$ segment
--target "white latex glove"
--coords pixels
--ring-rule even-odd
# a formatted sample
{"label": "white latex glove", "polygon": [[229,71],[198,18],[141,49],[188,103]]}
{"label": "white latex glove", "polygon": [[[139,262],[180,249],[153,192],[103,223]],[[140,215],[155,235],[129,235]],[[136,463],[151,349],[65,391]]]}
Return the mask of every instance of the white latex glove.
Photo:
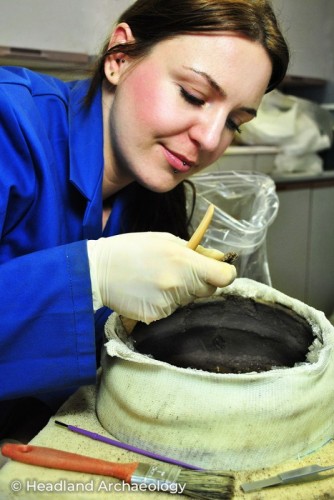
{"label": "white latex glove", "polygon": [[95,310],[103,306],[107,306],[119,314],[129,318],[147,323],[160,319],[169,315],[178,307],[190,303],[197,297],[206,297],[212,295],[218,287],[224,287],[231,283],[236,276],[236,271],[233,265],[221,262],[200,254],[186,247],[187,242],[168,233],[147,232],[143,233],[130,233],[97,240],[91,240],[87,242],[94,306]]}

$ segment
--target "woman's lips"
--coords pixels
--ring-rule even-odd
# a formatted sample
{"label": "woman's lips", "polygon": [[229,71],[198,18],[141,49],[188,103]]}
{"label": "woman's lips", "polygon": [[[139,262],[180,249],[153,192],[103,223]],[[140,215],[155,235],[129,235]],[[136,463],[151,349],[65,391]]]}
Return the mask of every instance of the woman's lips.
{"label": "woman's lips", "polygon": [[168,162],[171,166],[174,171],[177,171],[181,173],[187,173],[194,164],[194,163],[189,161],[184,157],[176,154],[164,147],[163,148],[164,154]]}

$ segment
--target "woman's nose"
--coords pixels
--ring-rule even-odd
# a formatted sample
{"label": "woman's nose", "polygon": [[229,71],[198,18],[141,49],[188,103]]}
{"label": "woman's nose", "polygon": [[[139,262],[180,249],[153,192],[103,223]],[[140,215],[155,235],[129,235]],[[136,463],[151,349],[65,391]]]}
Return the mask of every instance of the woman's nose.
{"label": "woman's nose", "polygon": [[205,116],[200,118],[193,125],[189,131],[189,134],[192,140],[197,142],[201,150],[212,153],[222,147],[227,117],[227,113],[220,113],[218,114]]}

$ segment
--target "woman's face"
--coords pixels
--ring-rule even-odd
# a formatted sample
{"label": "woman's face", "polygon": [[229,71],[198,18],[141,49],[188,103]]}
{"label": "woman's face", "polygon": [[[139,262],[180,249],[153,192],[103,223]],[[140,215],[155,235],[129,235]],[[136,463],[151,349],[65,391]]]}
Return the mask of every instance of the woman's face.
{"label": "woman's face", "polygon": [[272,66],[265,49],[258,43],[233,34],[215,35],[184,35],[158,43],[146,57],[138,61],[124,60],[110,110],[109,125],[114,169],[120,179],[135,180],[145,187],[157,192],[169,191],[182,180],[204,169],[218,159],[230,144],[238,127],[254,118],[271,76]]}

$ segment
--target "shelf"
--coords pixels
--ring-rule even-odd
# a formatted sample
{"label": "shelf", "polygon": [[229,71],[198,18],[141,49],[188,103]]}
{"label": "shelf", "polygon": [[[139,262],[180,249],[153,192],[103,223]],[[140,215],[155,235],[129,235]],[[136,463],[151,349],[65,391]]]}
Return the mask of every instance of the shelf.
{"label": "shelf", "polygon": [[319,78],[307,77],[291,75],[286,75],[286,76],[279,86],[279,88],[292,87],[321,87],[326,85],[327,84],[327,80]]}
{"label": "shelf", "polygon": [[20,48],[0,46],[0,64],[4,66],[18,66],[25,67],[43,73],[58,77],[65,80],[76,78],[85,77],[94,64],[95,57],[82,53],[78,53],[55,51]]}

